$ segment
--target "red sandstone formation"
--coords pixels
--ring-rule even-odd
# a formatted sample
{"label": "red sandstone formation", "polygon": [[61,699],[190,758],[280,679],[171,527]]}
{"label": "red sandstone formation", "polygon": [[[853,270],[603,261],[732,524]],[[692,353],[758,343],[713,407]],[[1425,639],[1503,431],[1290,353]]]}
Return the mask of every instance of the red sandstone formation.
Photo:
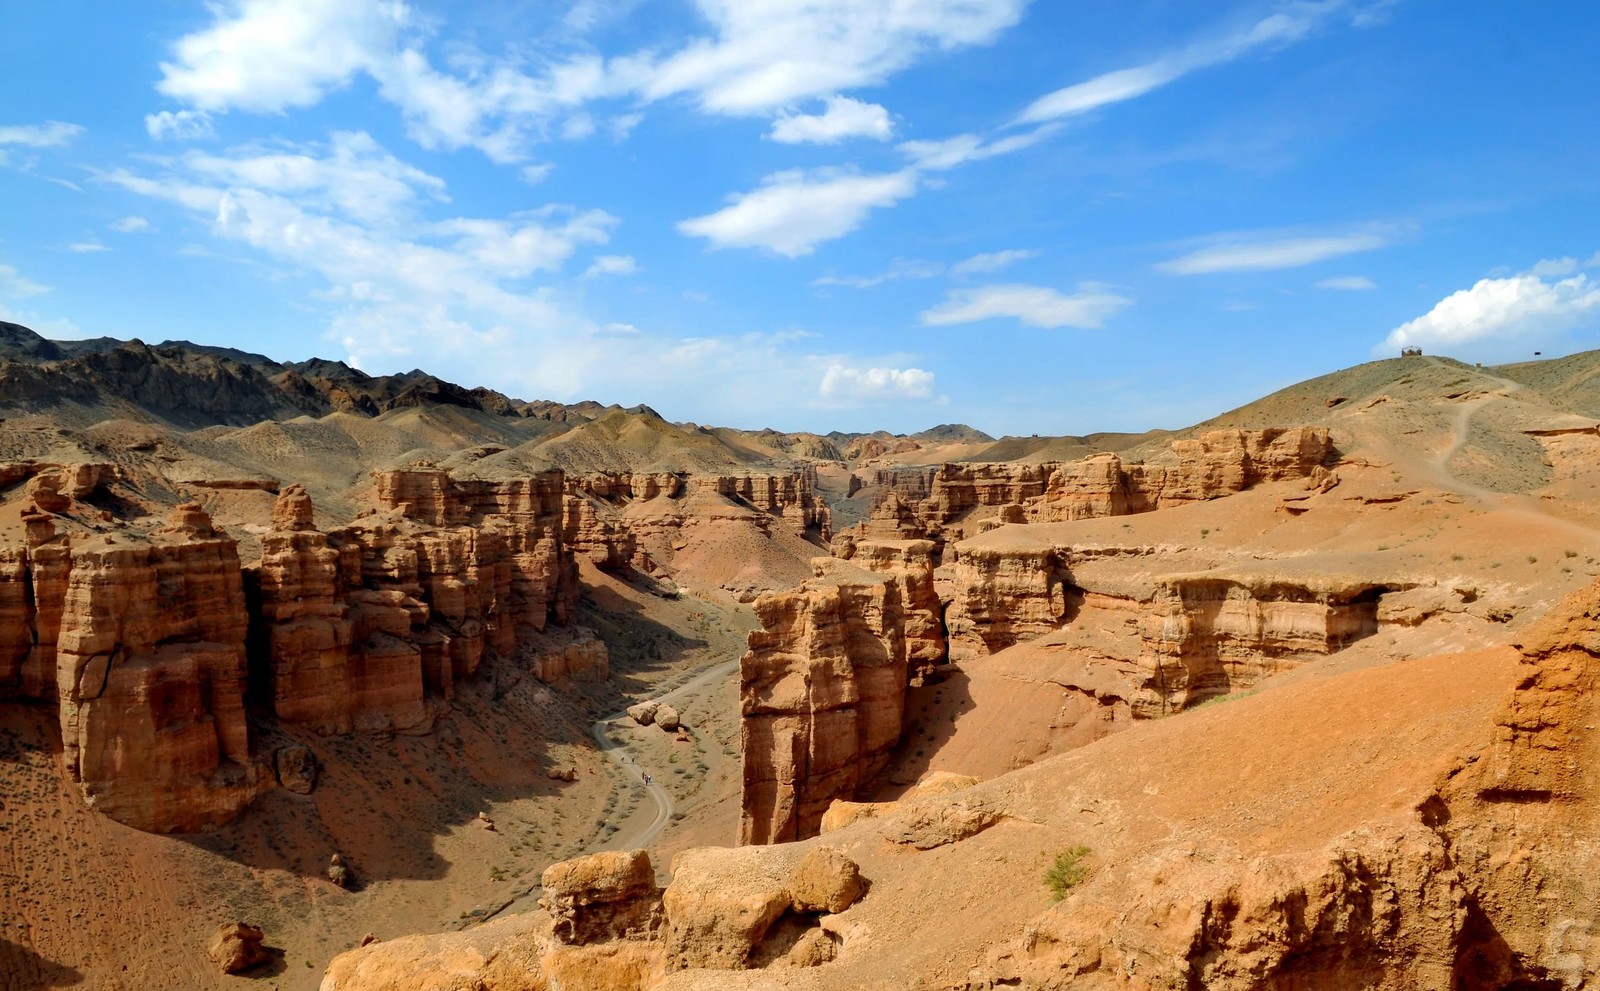
{"label": "red sandstone formation", "polygon": [[1309,478],[1324,468],[1335,452],[1327,428],[1303,427],[1291,429],[1217,430],[1171,444],[1176,465],[1125,464],[1116,453],[1097,454],[1074,462],[945,464],[929,474],[921,468],[901,473],[879,470],[877,484],[892,490],[858,531],[861,536],[940,537],[950,528],[955,539],[974,534],[958,525],[970,518],[997,517],[1003,522],[1050,522],[1132,514],[1230,495],[1264,482]]}
{"label": "red sandstone formation", "polygon": [[741,843],[774,843],[814,835],[831,800],[850,796],[881,767],[902,733],[907,672],[902,591],[897,576],[868,572],[836,559],[817,559],[816,577],[794,590],[761,596],[754,605],[765,629],[749,634],[749,649],[741,661],[741,749],[745,759]]}
{"label": "red sandstone formation", "polygon": [[120,534],[49,537],[25,549],[11,549],[0,561],[0,643],[6,644],[8,693],[15,697],[57,703],[61,725],[64,763],[91,805],[120,821],[151,831],[193,831],[231,820],[255,795],[259,774],[251,759],[244,710],[247,613],[235,540],[216,531],[201,507],[189,503],[174,510],[166,525],[148,537]]}

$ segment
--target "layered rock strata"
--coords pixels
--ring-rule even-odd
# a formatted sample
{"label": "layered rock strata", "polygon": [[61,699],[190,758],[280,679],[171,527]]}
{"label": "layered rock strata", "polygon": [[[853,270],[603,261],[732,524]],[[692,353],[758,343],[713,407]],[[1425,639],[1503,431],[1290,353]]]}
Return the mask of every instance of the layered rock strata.
{"label": "layered rock strata", "polygon": [[215,529],[200,506],[187,503],[174,510],[165,525],[146,538],[126,534],[54,536],[38,523],[29,526],[35,539],[27,549],[11,549],[0,564],[0,641],[8,645],[8,686],[12,697],[55,702],[59,714],[65,767],[92,806],[129,825],[152,831],[194,831],[229,821],[254,797],[260,773],[251,760],[244,705],[247,676],[245,638],[248,621],[236,541]]}
{"label": "layered rock strata", "polygon": [[1097,454],[1074,462],[946,464],[934,470],[910,469],[902,479],[885,470],[874,481],[887,492],[869,520],[856,530],[861,537],[958,538],[976,535],[961,524],[969,520],[997,518],[1004,522],[1053,522],[1141,513],[1235,494],[1265,482],[1313,478],[1335,458],[1336,452],[1327,428],[1305,427],[1212,431],[1171,444],[1173,464],[1126,463],[1115,453]]}
{"label": "layered rock strata", "polygon": [[904,604],[901,582],[896,575],[870,572],[840,560],[822,558],[814,562],[817,576],[793,590],[761,596],[754,605],[764,628],[748,635],[748,651],[741,660],[741,744],[744,772],[740,842],[764,844],[814,836],[827,807],[835,798],[849,797],[882,767],[902,734],[907,673]]}

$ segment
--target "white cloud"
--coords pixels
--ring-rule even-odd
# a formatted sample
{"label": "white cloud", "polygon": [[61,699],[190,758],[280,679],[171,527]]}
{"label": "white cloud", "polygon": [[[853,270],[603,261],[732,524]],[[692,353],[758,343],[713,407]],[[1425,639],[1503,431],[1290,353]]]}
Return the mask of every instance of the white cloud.
{"label": "white cloud", "polygon": [[584,273],[584,278],[591,278],[603,275],[626,275],[635,273],[639,269],[635,260],[632,255],[601,255],[596,257],[594,261]]}
{"label": "white cloud", "polygon": [[882,106],[840,96],[828,98],[824,113],[813,115],[783,115],[774,121],[769,135],[772,140],[786,144],[835,144],[849,138],[861,137],[881,141],[889,140],[893,134],[893,125],[888,111]]}
{"label": "white cloud", "polygon": [[[769,113],[798,102],[882,82],[929,52],[986,44],[1019,20],[1028,0],[793,0],[694,0],[708,33],[669,51],[648,50],[606,59],[591,53],[533,62],[495,57],[454,45],[448,71],[435,67],[423,50],[431,26],[403,0],[216,0],[209,25],[178,40],[161,66],[160,92],[200,111],[242,110],[267,114],[310,105],[364,73],[377,82],[381,96],[401,109],[411,137],[429,148],[476,147],[498,162],[517,161],[531,138],[541,136],[563,115],[569,137],[595,125],[580,108],[595,100],[631,97],[648,102],[687,94],[708,112],[739,115]],[[572,10],[568,29],[586,30],[618,5],[587,2]],[[628,113],[611,123],[613,135],[622,137],[637,121]]]}
{"label": "white cloud", "polygon": [[893,259],[887,271],[874,276],[823,276],[812,281],[813,286],[834,286],[861,289],[871,288],[886,282],[904,279],[924,279],[937,277],[943,273],[944,267],[940,263],[910,259]]}
{"label": "white cloud", "polygon": [[818,243],[843,237],[858,228],[873,209],[887,207],[914,194],[917,183],[916,172],[909,170],[886,174],[862,174],[834,169],[784,171],[768,176],[757,190],[735,197],[731,205],[715,213],[679,222],[679,233],[708,239],[713,247],[760,247],[791,258],[810,254]]}
{"label": "white cloud", "polygon": [[71,243],[68,247],[68,251],[81,254],[105,252],[110,250],[107,246],[96,241]]}
{"label": "white cloud", "polygon": [[196,177],[226,187],[239,186],[292,197],[304,204],[369,222],[396,221],[412,209],[420,198],[448,202],[445,182],[392,156],[365,132],[333,132],[326,144],[260,146],[254,145],[220,154],[191,151],[180,158],[185,170]]}
{"label": "white cloud", "polygon": [[147,219],[140,216],[127,216],[108,225],[110,229],[120,233],[128,234],[148,232],[152,230],[152,226]]}
{"label": "white cloud", "polygon": [[172,49],[172,60],[159,63],[164,77],[156,84],[159,92],[205,111],[241,110],[272,113],[316,104],[326,93],[347,83],[359,72],[368,71],[397,45],[400,30],[413,18],[407,5],[393,0],[221,0],[210,5],[214,19],[212,25],[178,40]]}
{"label": "white cloud", "polygon": [[616,116],[607,122],[607,129],[614,141],[621,142],[627,140],[631,133],[644,119],[644,113],[635,112]]}
{"label": "white cloud", "polygon": [[37,148],[56,147],[67,144],[85,132],[85,128],[79,125],[58,121],[48,121],[43,124],[0,126],[0,145],[12,145]]}
{"label": "white cloud", "polygon": [[948,170],[970,162],[983,160],[1019,151],[1030,147],[1059,130],[1059,124],[1045,124],[1030,131],[995,139],[969,133],[942,140],[905,142],[898,146],[900,151],[908,157],[916,168],[932,171]]}
{"label": "white cloud", "polygon": [[1569,257],[1541,260],[1529,269],[1527,274],[1542,277],[1559,277],[1569,275],[1582,270],[1600,268],[1600,252],[1597,252],[1586,260]]}
{"label": "white cloud", "polygon": [[1391,239],[1387,234],[1376,231],[1345,234],[1227,242],[1208,247],[1157,265],[1159,270],[1172,274],[1191,275],[1227,272],[1275,270],[1299,267],[1329,259],[1386,247]]}
{"label": "white cloud", "polygon": [[999,271],[1017,262],[1034,258],[1040,254],[1037,250],[1025,249],[1009,249],[996,252],[978,254],[952,266],[950,271],[953,275],[962,276]]}
{"label": "white cloud", "polygon": [[1075,294],[1067,295],[1052,288],[1015,284],[948,291],[946,301],[923,312],[920,321],[927,326],[949,326],[1005,317],[1014,318],[1029,326],[1044,328],[1072,327],[1090,329],[1102,328],[1105,321],[1131,304],[1132,300],[1096,283],[1080,283]]}
{"label": "white cloud", "polygon": [[1424,346],[1437,349],[1479,344],[1495,345],[1515,341],[1547,339],[1588,324],[1600,322],[1600,284],[1581,274],[1552,283],[1530,274],[1506,278],[1479,280],[1472,288],[1455,292],[1438,303],[1429,312],[1394,329],[1374,353],[1392,352],[1406,346]]}
{"label": "white cloud", "polygon": [[713,37],[696,39],[663,60],[642,56],[621,60],[611,68],[619,76],[636,78],[639,89],[650,98],[693,93],[703,108],[719,113],[746,114],[766,112],[798,101],[880,83],[915,62],[924,53],[986,44],[1020,20],[1026,0],[803,0],[696,0],[695,5],[713,31]]}
{"label": "white cloud", "polygon": [[868,367],[862,368],[835,363],[829,365],[823,375],[819,389],[820,394],[825,401],[836,404],[853,404],[932,399],[935,379],[933,373],[917,368]]}
{"label": "white cloud", "polygon": [[1258,21],[1245,30],[1195,44],[1146,64],[1111,71],[1089,80],[1054,91],[1036,100],[1017,117],[1016,124],[1031,124],[1077,116],[1104,106],[1136,98],[1168,84],[1194,71],[1229,62],[1259,48],[1293,43],[1304,37],[1339,4],[1326,3],[1303,3],[1284,8]]}
{"label": "white cloud", "polygon": [[24,276],[15,267],[0,263],[0,297],[18,299],[43,294],[51,291],[50,287],[33,281]]}
{"label": "white cloud", "polygon": [[547,162],[524,166],[519,172],[519,178],[524,182],[530,185],[536,185],[548,177],[554,171],[555,165]]}
{"label": "white cloud", "polygon": [[144,121],[147,132],[153,140],[191,140],[213,136],[214,131],[210,114],[201,110],[182,110],[178,111],[163,111],[145,116]]}
{"label": "white cloud", "polygon": [[1378,288],[1373,280],[1364,276],[1347,276],[1343,277],[1332,277],[1321,280],[1316,283],[1318,288],[1348,291],[1370,291]]}

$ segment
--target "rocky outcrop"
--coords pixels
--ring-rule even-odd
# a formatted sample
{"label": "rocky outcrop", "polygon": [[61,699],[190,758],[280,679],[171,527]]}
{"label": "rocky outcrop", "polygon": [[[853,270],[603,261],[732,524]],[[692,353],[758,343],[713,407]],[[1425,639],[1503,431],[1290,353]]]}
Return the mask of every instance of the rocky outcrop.
{"label": "rocky outcrop", "polygon": [[1065,621],[1068,605],[1069,575],[1063,550],[1043,541],[1028,541],[1014,547],[994,544],[964,545],[950,571],[950,599],[946,613],[952,657],[959,658],[991,653],[1058,628]]}
{"label": "rocky outcrop", "polygon": [[129,534],[54,536],[44,520],[30,524],[32,547],[9,549],[0,562],[0,644],[5,644],[5,682],[12,697],[54,702],[60,717],[64,765],[91,805],[120,821],[150,831],[193,831],[228,822],[256,794],[259,772],[251,760],[244,709],[247,613],[235,540],[215,530],[199,505],[185,504],[174,510],[165,525],[146,538]]}
{"label": "rocky outcrop", "polygon": [[740,842],[763,844],[814,836],[831,800],[850,796],[882,767],[902,733],[907,672],[903,597],[897,576],[869,572],[837,559],[815,561],[816,577],[794,590],[761,596],[754,605],[763,629],[751,633],[741,665],[741,744],[744,772]]}
{"label": "rocky outcrop", "polygon": [[898,579],[903,598],[903,629],[911,684],[918,684],[947,659],[949,651],[948,639],[945,631],[944,608],[935,585],[935,543],[927,540],[856,540],[839,549],[840,555],[865,570],[894,576]]}
{"label": "rocky outcrop", "polygon": [[875,482],[886,494],[868,521],[857,529],[859,536],[952,539],[976,535],[970,524],[990,519],[1006,522],[1053,522],[1141,513],[1235,494],[1265,482],[1308,479],[1326,467],[1336,453],[1326,428],[1303,427],[1213,431],[1172,443],[1171,464],[1126,463],[1116,453],[1099,453],[1074,462],[946,464],[928,474],[926,469],[908,470],[904,479],[882,477],[895,473],[881,471]]}
{"label": "rocky outcrop", "polygon": [[328,733],[416,728],[428,720],[426,697],[451,698],[457,681],[473,676],[488,655],[511,658],[547,682],[572,674],[601,679],[606,673],[604,646],[590,636],[572,635],[545,648],[540,636],[550,624],[569,621],[577,590],[574,562],[560,538],[563,499],[560,472],[499,483],[457,482],[442,470],[410,470],[377,473],[378,502],[387,510],[326,534],[312,529],[309,499],[299,486],[291,486],[278,497],[272,530],[262,538],[262,560],[257,577],[260,605],[255,635],[277,717]]}
{"label": "rocky outcrop", "polygon": [[599,853],[550,866],[543,872],[540,907],[550,914],[556,939],[566,944],[579,945],[608,940],[650,938],[661,926],[661,893],[648,855],[642,849]]}
{"label": "rocky outcrop", "polygon": [[1389,585],[1332,576],[1290,578],[1270,573],[1163,575],[1156,583],[1156,595],[1140,611],[1142,650],[1140,661],[1141,686],[1130,696],[1135,716],[1154,716],[1181,710],[1206,699],[1248,689],[1270,675],[1295,666],[1309,658],[1328,655],[1378,631],[1380,597],[1407,587],[1404,583]]}

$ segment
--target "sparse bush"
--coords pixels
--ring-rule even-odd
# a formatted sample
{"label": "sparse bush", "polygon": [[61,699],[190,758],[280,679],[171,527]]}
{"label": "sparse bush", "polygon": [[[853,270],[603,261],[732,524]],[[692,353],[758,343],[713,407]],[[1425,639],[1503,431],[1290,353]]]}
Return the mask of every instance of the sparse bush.
{"label": "sparse bush", "polygon": [[1464,560],[1464,555],[1458,553],[1454,553],[1450,556],[1452,561],[1459,562]]}
{"label": "sparse bush", "polygon": [[1044,882],[1051,892],[1054,901],[1062,900],[1087,877],[1088,871],[1081,861],[1091,852],[1089,848],[1080,845],[1068,849],[1058,854],[1051,866],[1044,875]]}
{"label": "sparse bush", "polygon": [[1538,559],[1535,555],[1528,555],[1527,558],[1528,563],[1533,564],[1537,563]]}
{"label": "sparse bush", "polygon": [[1568,549],[1563,552],[1566,558],[1571,559],[1578,557],[1578,552],[1572,549]]}

